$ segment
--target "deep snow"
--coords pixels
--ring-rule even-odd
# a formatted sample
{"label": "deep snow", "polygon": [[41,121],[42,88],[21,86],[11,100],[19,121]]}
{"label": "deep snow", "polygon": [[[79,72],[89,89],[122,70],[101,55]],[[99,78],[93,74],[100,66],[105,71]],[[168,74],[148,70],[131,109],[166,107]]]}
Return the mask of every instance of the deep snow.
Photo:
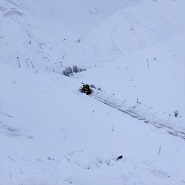
{"label": "deep snow", "polygon": [[[93,0],[52,0],[0,0],[0,119],[0,185],[65,185],[69,184],[84,185],[114,185],[149,185],[185,185],[185,179],[185,137],[185,114],[184,110],[185,98],[185,85],[184,81],[185,67],[184,63],[185,33],[185,16],[183,0]],[[90,97],[78,92],[82,83],[94,84],[97,88]],[[74,65],[87,70],[80,73],[75,73],[68,77],[61,74],[65,68]],[[179,115],[175,119],[174,110],[179,110]],[[120,160],[116,160],[120,156],[124,157]]]}
{"label": "deep snow", "polygon": [[[185,149],[184,144],[185,140],[172,136],[165,131],[146,124],[118,111],[106,106],[90,97],[80,93],[77,89],[80,84],[78,80],[38,71],[31,71],[6,67],[2,65],[0,70],[1,74],[4,78],[0,79],[1,90],[0,95],[1,99],[0,146],[1,144],[0,161],[0,184],[8,185],[13,184],[45,184],[49,185],[60,184],[145,184],[184,184],[184,155]],[[123,155],[123,159],[118,161],[115,160],[119,155]]]}

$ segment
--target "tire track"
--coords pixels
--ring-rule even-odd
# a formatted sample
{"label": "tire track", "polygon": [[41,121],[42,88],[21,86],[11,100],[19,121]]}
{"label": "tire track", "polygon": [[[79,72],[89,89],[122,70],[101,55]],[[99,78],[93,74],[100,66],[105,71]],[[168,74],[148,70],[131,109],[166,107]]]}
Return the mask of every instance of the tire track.
{"label": "tire track", "polygon": [[[159,118],[155,115],[157,114],[153,112],[153,116],[151,110],[150,113],[152,115],[147,115],[147,112],[144,116],[144,112],[143,114],[142,110],[139,110],[139,105],[131,106],[127,105],[126,101],[121,101],[123,102],[117,100],[112,97],[107,97],[103,95],[100,95],[100,93],[95,94],[95,92],[92,96],[98,101],[121,112],[122,112],[138,120],[140,120],[144,122],[145,124],[149,124],[159,129],[161,129],[165,131],[169,134],[173,136],[178,137],[184,140],[185,140],[185,132],[184,130],[180,130],[171,126],[167,125],[167,124],[172,122],[172,125],[174,122],[174,120],[171,121],[170,119],[168,120]],[[178,121],[174,123],[178,124]],[[184,124],[185,126],[185,123]]]}

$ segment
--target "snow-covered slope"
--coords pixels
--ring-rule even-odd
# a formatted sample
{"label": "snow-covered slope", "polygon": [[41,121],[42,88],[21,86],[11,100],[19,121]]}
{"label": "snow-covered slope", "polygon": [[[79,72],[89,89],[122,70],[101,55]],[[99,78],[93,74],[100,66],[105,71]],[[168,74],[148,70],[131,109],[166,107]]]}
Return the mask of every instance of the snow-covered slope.
{"label": "snow-covered slope", "polygon": [[84,63],[88,64],[101,63],[111,61],[117,57],[123,56],[134,52],[150,46],[158,44],[179,34],[185,32],[185,5],[183,0],[173,1],[175,0],[161,0],[155,1],[151,0],[147,0],[119,11],[105,21],[98,27],[91,32],[73,49],[68,58],[66,56],[66,62],[77,63]]}
{"label": "snow-covered slope", "polygon": [[102,89],[110,94],[113,94],[119,99],[125,100],[129,102],[133,105],[138,101],[145,105],[150,106],[168,114],[173,115],[175,110],[178,110],[181,116],[185,119],[185,112],[184,108],[185,102],[185,85],[184,81],[185,67],[185,61],[184,63],[185,55],[184,51],[185,45],[185,34],[182,34],[158,45],[139,51],[135,52],[134,54],[125,56],[114,60],[110,64],[97,66],[88,71],[77,75],[82,81],[92,83],[101,87]]}
{"label": "snow-covered slope", "polygon": [[123,8],[142,0],[134,0],[131,4],[129,0],[122,1],[118,0],[114,1],[111,0],[107,1],[93,1],[85,0],[71,1],[65,0],[61,1],[57,0],[50,1],[40,0],[30,1],[18,0],[11,1],[5,0],[0,0],[0,53],[4,53],[1,56],[1,62],[10,64],[18,67],[18,56],[22,67],[26,68],[47,69],[54,70],[60,72],[62,71],[61,66],[67,52],[69,52],[74,43],[80,42],[81,37],[103,21],[107,17],[111,15],[119,9]]}
{"label": "snow-covered slope", "polygon": [[[183,0],[62,0],[0,0],[0,185],[66,185],[70,184],[79,185],[135,185],[185,185],[185,144],[185,114],[184,110],[185,90],[184,76],[185,72],[185,16]],[[87,70],[67,77],[60,74],[65,68],[74,65]],[[82,83],[94,84],[93,94],[89,96],[78,92]],[[179,111],[175,118],[174,114],[175,110]]]}
{"label": "snow-covered slope", "polygon": [[17,59],[19,59],[20,65],[23,68],[35,68],[46,69],[46,67],[54,66],[55,62],[59,66],[60,58],[64,52],[61,46],[64,46],[62,32],[60,33],[57,29],[52,29],[48,24],[44,23],[44,19],[40,18],[35,11],[18,1],[19,2],[13,1],[17,3],[16,4],[11,1],[1,1],[1,6],[3,9],[3,11],[0,11],[0,51],[3,55],[1,53],[1,63],[9,63],[15,67],[19,67]]}
{"label": "snow-covered slope", "polygon": [[53,20],[57,20],[59,24],[65,24],[65,26],[70,28],[75,30],[73,31],[84,36],[81,34],[89,32],[95,27],[102,22],[106,18],[114,13],[120,9],[128,7],[144,0],[131,0],[133,1],[125,0],[114,0],[116,1],[108,0],[95,1],[83,0],[70,1],[64,0],[60,1],[56,0],[50,1],[40,0],[36,0],[36,4],[40,7],[40,11],[43,17],[48,19],[53,22]]}
{"label": "snow-covered slope", "polygon": [[[7,185],[16,185],[20,184],[31,185],[41,185],[45,184],[50,185],[64,184],[99,185],[106,184],[110,185],[114,184],[118,185],[123,184],[131,185],[136,184],[148,185],[149,184],[156,185],[170,184],[183,185],[185,181],[184,168],[185,170],[184,155],[185,149],[184,140],[170,135],[165,131],[156,129],[156,128],[128,116],[101,103],[96,101],[93,97],[91,98],[78,92],[79,81],[51,73],[47,73],[17,69],[11,69],[1,65],[0,74],[4,77],[0,79],[0,87],[1,85],[0,97],[0,184]],[[122,159],[116,160],[121,155]]]}

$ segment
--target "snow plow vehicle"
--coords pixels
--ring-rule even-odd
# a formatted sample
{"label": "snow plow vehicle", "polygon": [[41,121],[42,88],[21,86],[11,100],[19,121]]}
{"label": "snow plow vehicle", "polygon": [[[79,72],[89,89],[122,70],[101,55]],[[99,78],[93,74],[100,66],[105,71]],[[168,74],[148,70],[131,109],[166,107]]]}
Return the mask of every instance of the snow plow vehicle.
{"label": "snow plow vehicle", "polygon": [[85,93],[87,94],[85,95],[89,95],[93,92],[92,91],[89,85],[87,84],[83,84],[80,90],[80,92]]}

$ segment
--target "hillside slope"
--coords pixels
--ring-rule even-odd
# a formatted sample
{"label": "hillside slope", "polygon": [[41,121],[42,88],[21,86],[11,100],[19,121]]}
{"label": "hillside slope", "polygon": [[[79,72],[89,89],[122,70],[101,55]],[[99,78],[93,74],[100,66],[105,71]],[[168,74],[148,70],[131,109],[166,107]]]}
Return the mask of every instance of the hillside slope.
{"label": "hillside slope", "polygon": [[182,0],[176,1],[170,0],[161,0],[155,1],[151,0],[147,0],[136,4],[127,8],[121,10],[116,13],[110,17],[105,21],[98,27],[88,34],[71,52],[69,56],[64,59],[66,59],[66,63],[93,64],[105,63],[110,62],[117,57],[124,56],[143,49],[160,43],[184,32],[185,32],[185,5]]}
{"label": "hillside slope", "polygon": [[[58,0],[0,0],[0,148],[0,185],[123,185],[185,185],[185,179],[185,112],[184,108],[185,100],[185,85],[184,81],[185,67],[185,16],[183,0]],[[65,68],[74,65],[85,70],[65,76],[61,74]],[[90,83],[93,91],[91,95],[82,94],[79,89],[83,83]],[[178,113],[175,118],[174,111]]]}
{"label": "hillside slope", "polygon": [[[170,135],[166,132],[132,118],[97,101],[77,91],[80,81],[59,76],[52,73],[47,73],[17,69],[11,69],[1,65],[0,72],[4,79],[0,78],[0,144],[1,148],[0,155],[0,184],[7,185],[16,185],[20,184],[31,185],[41,185],[45,184],[50,185],[64,184],[99,185],[106,184],[110,185],[114,184],[119,185],[124,184],[131,185],[135,184],[146,185],[150,184],[155,185],[172,184],[183,185],[185,180],[184,175],[185,164],[183,163],[185,149],[184,140]],[[122,159],[116,160],[121,155]]]}
{"label": "hillside slope", "polygon": [[56,0],[52,1],[38,0],[32,1],[16,0],[12,1],[6,0],[0,0],[0,53],[4,53],[1,56],[1,63],[9,63],[15,67],[19,67],[17,59],[18,56],[22,67],[27,68],[33,68],[45,70],[54,70],[58,72],[62,72],[62,62],[66,55],[74,44],[79,42],[84,35],[95,27],[108,17],[121,8],[123,8],[135,3],[142,1],[140,0],[134,0],[131,4],[129,0],[122,1],[118,0],[114,1],[111,0],[107,1],[94,1],[92,2],[88,0],[69,1],[65,0],[61,1]]}
{"label": "hillside slope", "polygon": [[180,35],[172,38],[167,41],[149,48],[144,49],[142,50],[126,56],[120,57],[107,64],[102,65],[98,65],[85,72],[77,74],[76,77],[82,80],[82,81],[91,83],[96,85],[102,88],[106,92],[110,94],[114,94],[116,98],[128,101],[131,105],[135,105],[138,101],[147,106],[157,110],[174,116],[174,111],[178,110],[181,118],[185,118],[185,112],[184,107],[185,101],[185,85],[184,80],[185,68],[185,64],[184,60],[185,56],[184,50],[185,46],[185,34]]}

